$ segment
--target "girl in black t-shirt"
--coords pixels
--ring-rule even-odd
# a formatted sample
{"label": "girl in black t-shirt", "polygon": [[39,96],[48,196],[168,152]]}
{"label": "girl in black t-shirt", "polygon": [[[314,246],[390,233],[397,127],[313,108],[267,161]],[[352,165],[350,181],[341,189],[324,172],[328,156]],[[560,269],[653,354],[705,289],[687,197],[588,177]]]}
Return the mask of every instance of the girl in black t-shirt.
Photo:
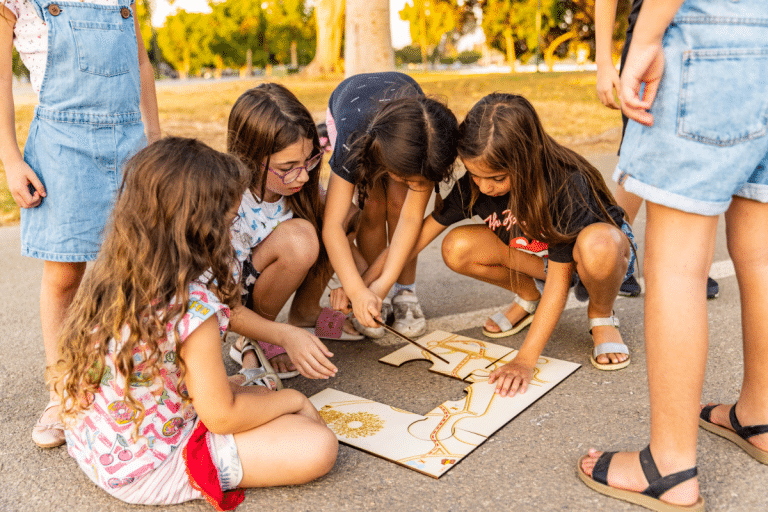
{"label": "girl in black t-shirt", "polygon": [[[443,242],[443,253],[447,264],[454,270],[510,290],[530,304],[540,302],[529,331],[515,359],[492,373],[489,380],[502,395],[525,392],[537,361],[563,310],[572,280],[578,279],[589,296],[588,317],[595,347],[591,359],[596,367],[603,370],[621,369],[629,364],[629,354],[618,330],[618,320],[612,315],[613,303],[633,257],[631,231],[599,172],[581,156],[559,144],[544,132],[533,106],[521,96],[497,93],[485,97],[472,108],[460,127],[459,155],[472,177],[471,206],[483,196],[509,195],[508,209],[516,221],[513,228],[525,236],[549,244],[549,254],[546,260],[527,253],[512,250],[484,226],[465,226],[453,230]],[[505,312],[505,317],[513,324],[529,314],[518,302]],[[534,280],[545,281],[541,295]],[[489,319],[485,330],[495,330]]]}
{"label": "girl in black t-shirt", "polygon": [[[439,209],[426,218],[411,257],[416,255],[448,226],[464,218],[480,215],[485,224],[457,227],[447,235],[442,244],[443,259],[453,271],[508,289],[516,294],[513,305],[505,312],[494,315],[485,322],[484,331],[490,338],[510,335],[532,325],[516,358],[491,374],[490,382],[497,381],[497,392],[504,395],[525,391],[532,376],[534,367],[564,308],[570,286],[576,285],[577,298],[589,301],[588,314],[595,347],[590,361],[600,370],[618,370],[630,364],[629,352],[618,330],[618,321],[612,314],[613,304],[624,276],[633,270],[634,252],[631,231],[599,172],[581,156],[557,143],[545,133],[532,105],[522,97],[508,94],[491,94],[475,105],[460,126],[458,153],[468,171],[456,184]],[[374,274],[379,270],[375,265],[368,271]]]}

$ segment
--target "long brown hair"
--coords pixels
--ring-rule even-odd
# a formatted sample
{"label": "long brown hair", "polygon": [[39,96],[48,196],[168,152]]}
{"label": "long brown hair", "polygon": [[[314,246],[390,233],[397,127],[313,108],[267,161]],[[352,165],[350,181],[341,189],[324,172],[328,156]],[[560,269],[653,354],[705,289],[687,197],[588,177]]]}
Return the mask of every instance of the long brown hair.
{"label": "long brown hair", "polygon": [[[263,83],[244,92],[236,101],[231,111],[228,122],[227,151],[241,159],[251,171],[249,188],[258,198],[263,199],[266,191],[267,168],[270,164],[270,157],[302,139],[311,139],[313,146],[313,154],[323,153],[324,149],[320,144],[316,126],[310,113],[292,92],[282,85],[274,83]],[[315,229],[321,246],[320,254],[312,270],[326,269],[327,255],[322,244],[322,208],[319,195],[319,183],[322,163],[309,173],[309,180],[300,191],[285,198],[294,216],[309,221]]]}
{"label": "long brown hair", "polygon": [[[557,244],[574,242],[578,232],[566,232],[569,218],[552,219],[550,206],[561,201],[571,205],[577,197],[585,205],[591,204],[582,195],[573,179],[582,180],[596,201],[598,211],[593,213],[607,223],[617,225],[606,209],[616,203],[598,170],[579,154],[559,144],[545,132],[533,106],[524,97],[512,94],[494,93],[485,97],[473,106],[460,126],[459,155],[463,160],[478,159],[492,170],[507,172],[511,181],[509,208],[517,220],[516,227],[529,238]],[[472,186],[472,205],[476,200],[480,191],[471,179]]]}
{"label": "long brown hair", "polygon": [[448,181],[452,178],[454,162],[457,156],[458,122],[452,111],[440,101],[421,95],[396,99],[387,103],[374,115],[365,132],[355,132],[350,136],[351,144],[345,163],[358,176],[359,204],[363,204],[369,190],[390,172],[404,179],[420,176],[434,182]]}
{"label": "long brown hair", "polygon": [[[110,340],[116,339],[115,367],[127,383],[139,373],[153,380],[159,376],[162,356],[157,343],[167,336],[167,324],[177,320],[189,309],[189,284],[205,273],[208,288],[230,307],[240,303],[240,288],[233,278],[232,266],[236,260],[229,233],[228,214],[235,211],[245,189],[246,170],[239,160],[192,139],[166,138],[145,148],[128,161],[124,168],[124,177],[99,256],[80,287],[71,306],[60,338],[61,358],[53,374],[57,390],[64,396],[62,415],[70,417],[88,408],[104,377],[106,356],[110,349]],[[131,396],[130,385],[125,387],[126,402],[135,410],[134,423],[140,425],[144,417],[144,407]],[[176,338],[176,359],[183,379],[186,369],[181,357],[178,327],[174,327]],[[134,362],[133,353],[138,346],[142,355],[141,362]],[[123,338],[125,326],[130,334]]]}

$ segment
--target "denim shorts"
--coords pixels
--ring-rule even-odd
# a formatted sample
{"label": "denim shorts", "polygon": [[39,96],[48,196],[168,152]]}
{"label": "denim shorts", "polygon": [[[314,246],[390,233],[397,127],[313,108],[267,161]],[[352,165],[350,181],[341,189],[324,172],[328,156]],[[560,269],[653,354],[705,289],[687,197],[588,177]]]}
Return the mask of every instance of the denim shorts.
{"label": "denim shorts", "polygon": [[650,111],[654,118],[654,125],[649,128],[630,120],[621,148],[621,156],[613,178],[627,190],[651,202],[691,213],[711,216],[726,212],[734,195],[768,203],[768,88],[768,3],[764,0],[735,0],[731,1],[687,0],[678,12],[663,39],[665,68],[658,92]]}

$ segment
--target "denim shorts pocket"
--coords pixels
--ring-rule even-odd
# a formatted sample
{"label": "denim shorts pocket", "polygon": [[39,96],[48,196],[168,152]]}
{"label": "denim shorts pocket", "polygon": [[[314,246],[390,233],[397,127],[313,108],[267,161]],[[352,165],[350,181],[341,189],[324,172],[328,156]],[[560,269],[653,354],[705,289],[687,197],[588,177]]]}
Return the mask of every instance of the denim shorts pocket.
{"label": "denim shorts pocket", "polygon": [[762,89],[743,87],[745,83],[768,83],[768,48],[714,48],[710,49],[688,50],[683,53],[680,99],[677,121],[677,135],[702,143],[719,146],[731,146],[766,135],[768,120],[768,94]]}
{"label": "denim shorts pocket", "polygon": [[128,73],[129,69],[128,61],[124,48],[128,43],[123,25],[119,23],[113,23],[71,20],[70,24],[72,28],[77,49],[79,69],[84,72],[108,77]]}

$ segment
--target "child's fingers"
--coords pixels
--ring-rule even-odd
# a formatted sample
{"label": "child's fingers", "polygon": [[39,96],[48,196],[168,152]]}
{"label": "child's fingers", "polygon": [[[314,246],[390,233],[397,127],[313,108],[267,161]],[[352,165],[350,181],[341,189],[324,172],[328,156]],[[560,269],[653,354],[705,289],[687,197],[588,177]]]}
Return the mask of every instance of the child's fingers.
{"label": "child's fingers", "polygon": [[40,196],[45,197],[46,195],[46,190],[40,179],[38,178],[37,174],[30,169],[25,175],[25,176],[29,181]]}

